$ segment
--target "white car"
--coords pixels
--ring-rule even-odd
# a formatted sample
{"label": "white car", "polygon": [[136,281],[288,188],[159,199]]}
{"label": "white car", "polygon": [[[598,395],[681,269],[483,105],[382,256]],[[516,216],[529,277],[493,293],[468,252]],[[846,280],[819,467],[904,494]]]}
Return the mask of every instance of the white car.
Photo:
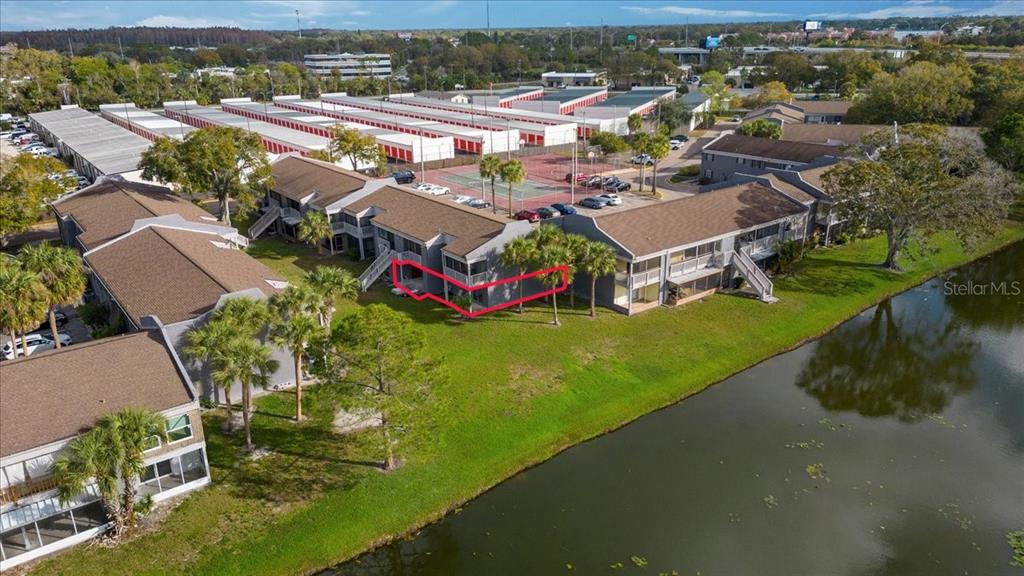
{"label": "white car", "polygon": [[426,182],[421,182],[414,187],[417,191],[421,191],[425,192],[428,191],[434,187],[434,185]]}
{"label": "white car", "polygon": [[599,196],[599,198],[602,198],[606,200],[608,205],[616,206],[622,204],[622,199],[617,194],[613,193],[606,193]]}
{"label": "white car", "polygon": [[[4,359],[12,360],[16,357],[24,354],[23,340],[25,340],[28,350],[28,355],[43,351],[54,349],[55,345],[52,339],[44,333],[33,333],[23,337],[18,337],[13,344],[9,341],[5,343],[2,349],[2,355]],[[58,333],[62,346],[66,346],[72,344],[72,339],[67,333]]]}
{"label": "white car", "polygon": [[683,146],[683,142],[678,140],[672,140],[669,142],[671,150],[677,150]]}
{"label": "white car", "polygon": [[458,195],[451,199],[456,203],[461,204],[467,204],[475,199],[471,196],[465,195]]}
{"label": "white car", "polygon": [[433,185],[426,193],[437,196],[446,195],[451,193],[450,189],[446,187],[438,185]]}

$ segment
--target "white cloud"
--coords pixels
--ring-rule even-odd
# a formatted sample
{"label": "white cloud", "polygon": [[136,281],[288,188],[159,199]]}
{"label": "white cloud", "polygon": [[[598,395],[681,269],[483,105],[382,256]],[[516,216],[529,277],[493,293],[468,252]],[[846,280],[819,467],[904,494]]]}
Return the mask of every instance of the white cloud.
{"label": "white cloud", "polygon": [[420,11],[420,12],[428,14],[435,14],[443,12],[454,7],[459,3],[455,0],[438,0],[426,3]]}
{"label": "white cloud", "polygon": [[621,9],[644,15],[654,16],[655,15],[674,15],[689,16],[712,17],[726,17],[749,18],[783,16],[788,16],[784,13],[755,11],[747,10],[728,10],[710,9],[695,7],[673,6],[654,7],[642,6],[622,6]]}
{"label": "white cloud", "polygon": [[237,21],[228,19],[197,17],[187,17],[160,15],[155,15],[138,21],[136,25],[141,26],[164,27],[198,28],[223,26],[224,27],[244,27],[244,25]]}
{"label": "white cloud", "polygon": [[897,17],[938,17],[960,15],[1019,15],[1024,14],[1024,3],[1016,0],[1004,0],[983,6],[976,3],[971,3],[964,5],[952,5],[931,0],[909,0],[903,4],[862,12],[827,12],[811,14],[811,18],[854,19],[881,19]]}

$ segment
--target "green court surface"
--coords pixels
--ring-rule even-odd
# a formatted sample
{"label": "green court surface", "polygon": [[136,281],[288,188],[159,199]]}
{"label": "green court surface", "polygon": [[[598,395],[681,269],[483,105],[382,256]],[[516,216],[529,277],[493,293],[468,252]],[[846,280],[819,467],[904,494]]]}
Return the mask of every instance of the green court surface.
{"label": "green court surface", "polygon": [[[513,200],[525,200],[558,193],[563,191],[562,189],[552,186],[535,182],[528,179],[524,182],[513,186]],[[457,187],[477,191],[480,187],[480,177],[474,173],[459,174],[448,172],[435,173],[437,178]],[[507,194],[507,185],[499,181],[496,184],[500,193]]]}

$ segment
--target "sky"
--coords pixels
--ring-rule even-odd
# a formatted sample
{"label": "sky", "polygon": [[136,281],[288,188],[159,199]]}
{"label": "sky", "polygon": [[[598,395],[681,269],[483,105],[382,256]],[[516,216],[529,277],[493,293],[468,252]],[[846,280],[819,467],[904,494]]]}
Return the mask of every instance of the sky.
{"label": "sky", "polygon": [[[275,30],[296,28],[296,9],[303,28],[412,30],[438,28],[486,28],[488,4],[483,0],[449,0],[415,1],[324,0],[162,1],[34,1],[0,0],[0,30],[29,30],[69,28],[103,28],[111,26],[178,26],[185,27],[236,26],[241,28]],[[837,0],[809,1],[784,0],[770,1],[681,1],[669,2],[640,0],[544,1],[511,1],[491,0],[489,4],[491,26],[496,28],[549,26],[644,25],[695,23],[718,23],[815,19],[820,20],[858,18],[921,17],[976,15],[1024,15],[1024,0],[890,0],[868,1]]]}

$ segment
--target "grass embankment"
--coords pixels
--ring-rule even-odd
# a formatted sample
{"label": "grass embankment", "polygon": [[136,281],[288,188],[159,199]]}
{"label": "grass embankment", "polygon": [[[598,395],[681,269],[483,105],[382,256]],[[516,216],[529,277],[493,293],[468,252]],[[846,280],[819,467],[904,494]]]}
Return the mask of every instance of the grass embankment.
{"label": "grass embankment", "polygon": [[[934,254],[906,263],[907,271],[896,275],[873,266],[885,255],[882,237],[811,253],[794,276],[778,279],[775,294],[782,300],[773,305],[721,294],[677,309],[658,308],[631,319],[605,310],[591,320],[583,307],[562,311],[563,327],[550,327],[550,309],[539,304],[522,315],[501,312],[470,323],[453,320],[449,310],[394,297],[381,290],[369,293],[359,302],[383,301],[408,314],[426,331],[432,352],[446,357],[452,380],[439,392],[450,399],[454,416],[429,453],[414,454],[402,468],[388,475],[377,472],[365,462],[379,456],[360,444],[360,437],[335,437],[329,433],[328,388],[310,389],[312,420],[300,427],[289,422],[291,396],[278,394],[262,400],[254,422],[254,441],[276,452],[257,461],[238,462],[239,438],[219,433],[220,415],[215,411],[204,417],[215,484],[189,497],[157,531],[114,549],[79,548],[41,565],[39,574],[289,574],[311,571],[350,558],[368,547],[427,523],[506,478],[569,447],[674,402],[755,363],[823,333],[870,305],[970,259],[946,237],[939,237]],[[293,255],[270,259],[267,245],[253,249],[267,264],[294,279],[303,265],[321,260]],[[983,247],[982,253],[1024,238],[1024,228],[1017,225]]]}

